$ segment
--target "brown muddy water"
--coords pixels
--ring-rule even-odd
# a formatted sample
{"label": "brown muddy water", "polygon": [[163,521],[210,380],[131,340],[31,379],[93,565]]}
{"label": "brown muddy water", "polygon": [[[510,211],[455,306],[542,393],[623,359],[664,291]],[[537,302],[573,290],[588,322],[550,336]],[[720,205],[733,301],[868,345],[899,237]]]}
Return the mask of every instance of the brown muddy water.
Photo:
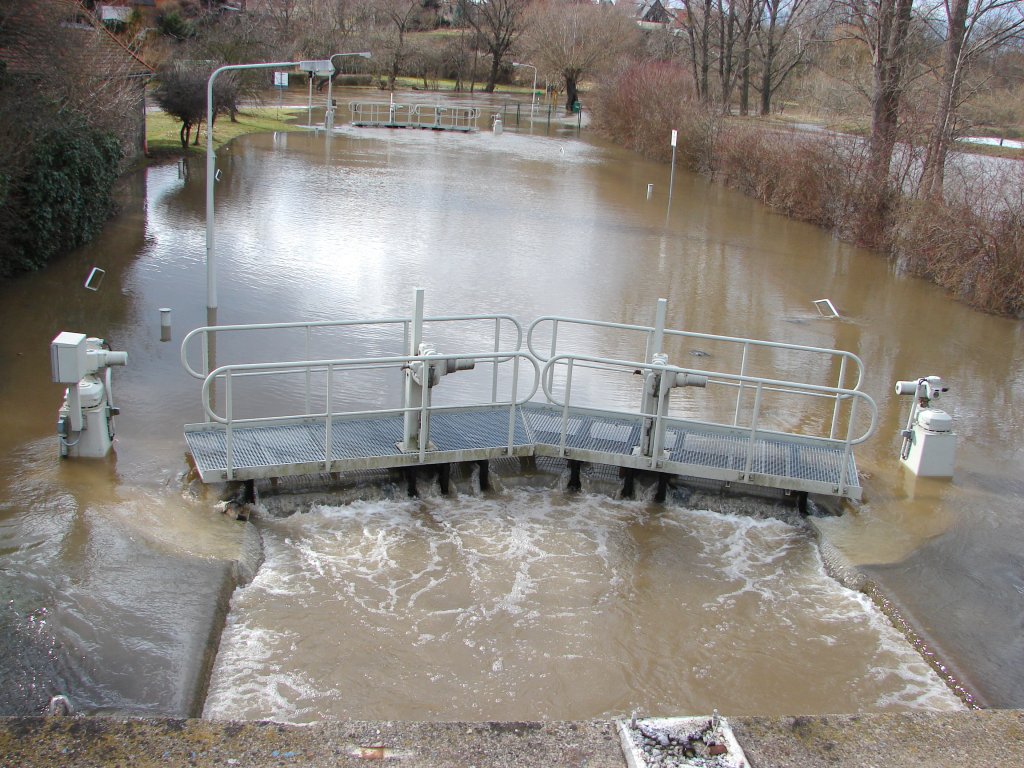
{"label": "brown muddy water", "polygon": [[[878,580],[935,651],[990,705],[1024,706],[1021,434],[1024,412],[1020,323],[972,313],[921,282],[894,275],[883,261],[692,175],[677,172],[671,212],[666,216],[668,169],[571,131],[517,133],[507,126],[504,135],[341,129],[334,135],[270,134],[236,141],[220,155],[217,214],[221,324],[408,315],[414,286],[426,288],[428,314],[508,312],[525,322],[549,314],[648,324],[657,298],[667,297],[672,327],[851,350],[865,359],[866,389],[880,404],[880,430],[858,455],[866,500],[821,523],[844,555]],[[417,500],[383,487],[354,500],[288,516],[256,515],[266,558],[250,584],[234,592],[202,711],[208,716],[308,721],[327,716],[396,719],[573,719],[625,713],[807,713],[960,706],[941,680],[867,598],[829,579],[811,534],[798,520],[692,508],[679,493],[663,505],[510,481],[485,495],[466,481],[448,498],[429,489]],[[1,285],[4,429],[0,438],[0,583],[3,591],[3,711],[36,710],[52,693],[67,692],[82,710],[189,714],[198,660],[213,649],[227,562],[236,557],[239,526],[187,481],[182,424],[202,420],[198,384],[180,368],[178,343],[187,330],[206,323],[203,164],[192,160],[187,178],[172,163],[127,178],[120,212],[97,242],[45,270]],[[129,353],[129,366],[113,372],[118,432],[115,455],[103,461],[59,461],[54,427],[62,390],[50,382],[48,342],[62,329],[102,336]],[[897,464],[898,437],[908,405],[891,394],[895,379],[944,375],[961,443],[953,482],[913,481]],[[342,340],[345,352],[379,354],[386,341],[357,333]],[[175,343],[161,343],[157,309],[173,307]],[[843,319],[821,319],[811,301],[831,298]],[[81,287],[93,265],[108,271],[98,293]],[[239,355],[267,354],[255,341]]]}

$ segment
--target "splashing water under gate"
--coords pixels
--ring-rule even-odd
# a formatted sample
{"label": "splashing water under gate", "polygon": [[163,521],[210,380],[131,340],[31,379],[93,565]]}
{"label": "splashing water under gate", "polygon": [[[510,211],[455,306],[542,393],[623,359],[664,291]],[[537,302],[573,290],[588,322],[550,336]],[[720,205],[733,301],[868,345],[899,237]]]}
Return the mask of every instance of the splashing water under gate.
{"label": "splashing water under gate", "polygon": [[267,559],[254,582],[236,593],[206,705],[206,716],[305,722],[323,717],[399,719],[584,719],[639,710],[651,714],[706,712],[714,707],[733,713],[832,712],[858,707],[953,709],[960,704],[866,597],[843,588],[826,575],[814,542],[799,524],[590,495],[521,488],[492,495],[361,501],[342,506],[322,506],[286,518],[260,517]]}

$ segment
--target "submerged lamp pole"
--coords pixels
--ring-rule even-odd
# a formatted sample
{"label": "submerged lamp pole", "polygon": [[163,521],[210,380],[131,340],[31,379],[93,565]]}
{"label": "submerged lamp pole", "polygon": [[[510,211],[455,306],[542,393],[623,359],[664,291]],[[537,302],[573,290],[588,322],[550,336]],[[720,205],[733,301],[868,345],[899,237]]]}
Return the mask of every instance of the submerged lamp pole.
{"label": "submerged lamp pole", "polygon": [[335,112],[333,103],[332,88],[334,76],[333,62],[336,57],[356,56],[368,59],[372,58],[372,53],[367,51],[362,52],[340,53],[332,54],[328,60],[331,64],[332,68],[332,72],[328,79],[327,109],[325,113],[325,129],[329,130],[333,129]]}

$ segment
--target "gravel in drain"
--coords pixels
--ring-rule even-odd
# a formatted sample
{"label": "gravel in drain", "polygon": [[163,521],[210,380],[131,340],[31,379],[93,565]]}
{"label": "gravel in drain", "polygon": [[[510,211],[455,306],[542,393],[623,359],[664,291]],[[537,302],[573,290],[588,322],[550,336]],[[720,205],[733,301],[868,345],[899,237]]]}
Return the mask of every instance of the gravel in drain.
{"label": "gravel in drain", "polygon": [[750,768],[724,717],[718,717],[717,712],[710,717],[649,718],[619,722],[621,740],[630,768]]}

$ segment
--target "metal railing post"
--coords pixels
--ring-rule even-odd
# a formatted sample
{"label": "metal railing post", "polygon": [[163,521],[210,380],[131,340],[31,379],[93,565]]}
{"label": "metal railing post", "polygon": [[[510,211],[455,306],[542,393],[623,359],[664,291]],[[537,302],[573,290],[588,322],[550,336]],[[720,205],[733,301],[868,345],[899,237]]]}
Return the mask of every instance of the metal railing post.
{"label": "metal railing post", "polygon": [[[424,391],[429,380],[427,376],[427,371],[425,365],[421,377],[423,381],[422,385],[416,383],[412,375],[411,369],[406,369],[403,406],[406,410],[404,416],[403,442],[406,450],[411,450],[419,432],[420,414],[416,411],[423,405]],[[424,301],[424,289],[416,288],[414,294],[414,310],[409,339],[408,356],[416,356],[419,352],[419,347],[422,340]]]}
{"label": "metal railing post", "polygon": [[[326,397],[325,440],[325,472],[330,472],[333,460],[332,399],[333,364],[328,362],[327,369]],[[311,367],[307,366],[307,374]],[[307,407],[307,415],[309,415],[309,411]]]}
{"label": "metal railing post", "polygon": [[419,461],[423,463],[426,451],[429,444],[429,423],[431,396],[431,388],[429,384],[432,374],[431,368],[432,364],[425,361],[423,364],[422,373],[424,380],[421,403],[419,414],[419,432],[418,436],[419,444]]}
{"label": "metal railing post", "polygon": [[[841,402],[842,398],[841,394],[837,392],[835,396],[835,402],[833,412],[832,422],[830,432],[830,439],[834,439],[838,423]],[[847,358],[844,355],[841,359],[839,375],[837,385],[837,389],[842,389],[845,376],[845,371]]]}
{"label": "metal railing post", "polygon": [[[738,426],[741,407],[742,398],[744,391],[744,382],[740,381],[738,387],[736,404],[734,414],[733,426]],[[745,376],[748,356],[749,344],[744,343],[743,346],[739,376]]]}
{"label": "metal railing post", "polygon": [[657,299],[655,325],[651,345],[652,349],[649,352],[646,362],[650,364],[653,360],[654,355],[663,353],[663,342],[667,311],[667,300],[663,298]]}
{"label": "metal railing post", "polygon": [[508,442],[507,455],[512,456],[515,437],[516,415],[517,406],[516,406],[518,386],[519,364],[520,357],[517,353],[513,359],[513,375],[510,398],[510,409],[508,435]]}
{"label": "metal railing post", "polygon": [[[567,370],[565,390],[565,400],[563,407],[560,441],[560,455],[565,457],[567,439],[568,416],[571,393],[571,387],[573,367],[573,359],[570,357],[567,362]],[[551,379],[553,383],[553,369]],[[554,389],[550,385],[548,389]]]}
{"label": "metal railing post", "polygon": [[659,386],[659,401],[655,416],[654,435],[651,445],[651,468],[655,470],[664,453],[665,429],[665,417],[668,411],[668,404],[672,389],[667,385],[667,377],[663,371]]}
{"label": "metal railing post", "polygon": [[231,369],[225,372],[225,410],[227,423],[225,432],[226,448],[226,463],[227,479],[232,480],[234,476],[233,465],[233,444],[232,423],[233,413]]}
{"label": "metal railing post", "polygon": [[763,385],[759,380],[756,386],[754,408],[744,469],[742,475],[743,481],[749,481],[750,470],[752,463],[758,424]]}
{"label": "metal railing post", "polygon": [[[498,386],[499,360],[496,356],[492,361],[492,403],[497,401]],[[496,354],[500,350],[501,318],[495,318],[495,334],[493,350]]]}
{"label": "metal railing post", "polygon": [[845,495],[847,487],[849,484],[847,476],[848,472],[849,459],[852,448],[852,435],[854,427],[857,408],[859,398],[854,397],[851,406],[851,414],[849,422],[840,471],[838,491],[839,495]]}
{"label": "metal railing post", "polygon": [[[311,384],[312,370],[308,366],[305,373],[305,409],[307,416],[310,412],[311,408]],[[305,335],[304,358],[308,360],[311,359],[310,346],[311,327],[307,325],[305,328]]]}

